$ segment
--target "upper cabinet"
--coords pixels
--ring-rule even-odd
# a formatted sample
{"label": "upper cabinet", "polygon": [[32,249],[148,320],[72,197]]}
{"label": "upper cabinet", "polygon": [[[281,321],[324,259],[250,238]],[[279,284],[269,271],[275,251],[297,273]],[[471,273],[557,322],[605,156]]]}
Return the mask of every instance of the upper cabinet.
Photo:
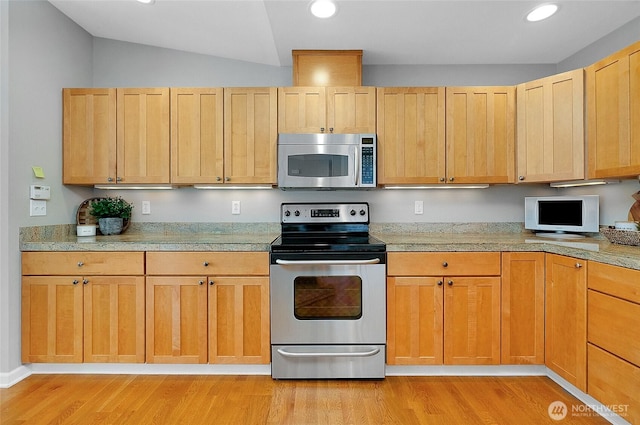
{"label": "upper cabinet", "polygon": [[117,183],[131,184],[160,183],[170,183],[170,144],[169,107],[170,101],[168,88],[123,88],[117,90]]}
{"label": "upper cabinet", "polygon": [[196,184],[222,182],[224,170],[223,163],[223,88],[171,88],[171,181],[175,184]]}
{"label": "upper cabinet", "polygon": [[278,89],[278,133],[376,133],[376,88],[372,87],[352,86],[354,87],[282,87]]}
{"label": "upper cabinet", "polygon": [[277,184],[277,178],[277,89],[272,87],[263,88],[224,88],[224,182],[234,184],[238,183],[259,184]]}
{"label": "upper cabinet", "polygon": [[583,69],[580,69],[517,85],[517,181],[525,183],[584,179],[584,74]]}
{"label": "upper cabinet", "polygon": [[445,89],[441,87],[420,87],[412,88],[391,87],[377,89],[377,125],[378,147],[378,183],[383,184],[415,184],[438,183],[445,174]]}
{"label": "upper cabinet", "polygon": [[587,126],[588,160],[588,178],[629,177],[640,175],[640,42],[637,42],[586,68]]}
{"label": "upper cabinet", "polygon": [[515,87],[490,87],[446,87],[446,176],[441,176],[440,181],[448,183],[514,183],[515,104]]}
{"label": "upper cabinet", "polygon": [[170,178],[169,125],[169,88],[138,89],[128,88],[126,89],[63,89],[63,183],[72,184],[169,183]]}
{"label": "upper cabinet", "polygon": [[116,89],[112,88],[106,89],[75,88],[71,89],[63,89],[63,184],[85,184],[89,185],[115,182],[116,174]]}

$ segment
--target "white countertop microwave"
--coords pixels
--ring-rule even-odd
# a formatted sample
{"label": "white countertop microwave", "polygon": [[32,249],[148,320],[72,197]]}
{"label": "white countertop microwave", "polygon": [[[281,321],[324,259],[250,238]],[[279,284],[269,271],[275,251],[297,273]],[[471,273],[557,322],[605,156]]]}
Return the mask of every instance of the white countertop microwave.
{"label": "white countertop microwave", "polygon": [[584,195],[582,196],[557,196],[535,197],[525,197],[525,228],[536,232],[571,233],[599,232],[599,195]]}
{"label": "white countertop microwave", "polygon": [[282,189],[307,189],[324,190],[347,189],[370,189],[376,187],[377,138],[375,134],[283,134],[278,135],[278,186]]}

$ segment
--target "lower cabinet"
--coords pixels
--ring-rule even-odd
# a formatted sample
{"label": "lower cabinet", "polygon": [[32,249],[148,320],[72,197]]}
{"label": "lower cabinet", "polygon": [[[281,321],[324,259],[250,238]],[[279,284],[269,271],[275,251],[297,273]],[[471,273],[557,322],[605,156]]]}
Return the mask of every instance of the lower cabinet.
{"label": "lower cabinet", "polygon": [[541,252],[502,252],[502,259],[501,356],[501,364],[544,364],[545,336],[545,254]]}
{"label": "lower cabinet", "polygon": [[499,364],[500,357],[500,253],[413,253],[390,252],[388,256],[387,303],[387,363],[407,365],[436,364]]}
{"label": "lower cabinet", "polygon": [[235,363],[269,364],[270,360],[269,308],[269,269],[268,252],[147,252],[147,363]]}
{"label": "lower cabinet", "polygon": [[637,336],[637,331],[640,327],[640,293],[637,286],[640,281],[640,271],[590,261],[588,269],[588,289],[587,354],[588,378],[587,393],[606,405],[615,408],[615,412],[631,423],[640,423],[640,341]]}
{"label": "lower cabinet", "polygon": [[39,362],[62,363],[98,362],[144,362],[144,252],[23,252],[22,260],[22,361],[26,363]]}
{"label": "lower cabinet", "polygon": [[546,336],[545,359],[545,365],[582,391],[587,391],[587,333],[586,329],[587,305],[587,282],[587,262],[579,259],[553,254],[546,254],[546,268],[545,311],[546,322],[545,331]]}

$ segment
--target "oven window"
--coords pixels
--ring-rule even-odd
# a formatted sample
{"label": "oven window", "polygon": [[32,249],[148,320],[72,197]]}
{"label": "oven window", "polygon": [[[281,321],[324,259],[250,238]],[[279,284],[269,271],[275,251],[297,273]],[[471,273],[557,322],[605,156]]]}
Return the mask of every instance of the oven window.
{"label": "oven window", "polygon": [[302,155],[288,155],[288,175],[298,177],[343,177],[348,176],[348,155],[322,154],[306,154]]}
{"label": "oven window", "polygon": [[338,319],[345,320],[356,320],[362,317],[362,279],[358,276],[299,276],[294,279],[294,314],[297,319],[306,320]]}

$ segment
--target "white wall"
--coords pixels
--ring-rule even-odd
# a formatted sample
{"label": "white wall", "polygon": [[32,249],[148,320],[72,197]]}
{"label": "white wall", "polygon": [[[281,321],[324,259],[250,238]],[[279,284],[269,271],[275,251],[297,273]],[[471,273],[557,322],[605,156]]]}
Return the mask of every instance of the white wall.
{"label": "white wall", "polygon": [[8,4],[0,1],[0,373],[14,369],[9,360],[11,351],[6,341],[10,341],[11,328],[9,311],[10,295],[10,289],[9,253],[16,250],[14,246],[10,247],[8,235],[9,231],[9,189],[8,180],[9,176],[8,131],[8,10]]}

